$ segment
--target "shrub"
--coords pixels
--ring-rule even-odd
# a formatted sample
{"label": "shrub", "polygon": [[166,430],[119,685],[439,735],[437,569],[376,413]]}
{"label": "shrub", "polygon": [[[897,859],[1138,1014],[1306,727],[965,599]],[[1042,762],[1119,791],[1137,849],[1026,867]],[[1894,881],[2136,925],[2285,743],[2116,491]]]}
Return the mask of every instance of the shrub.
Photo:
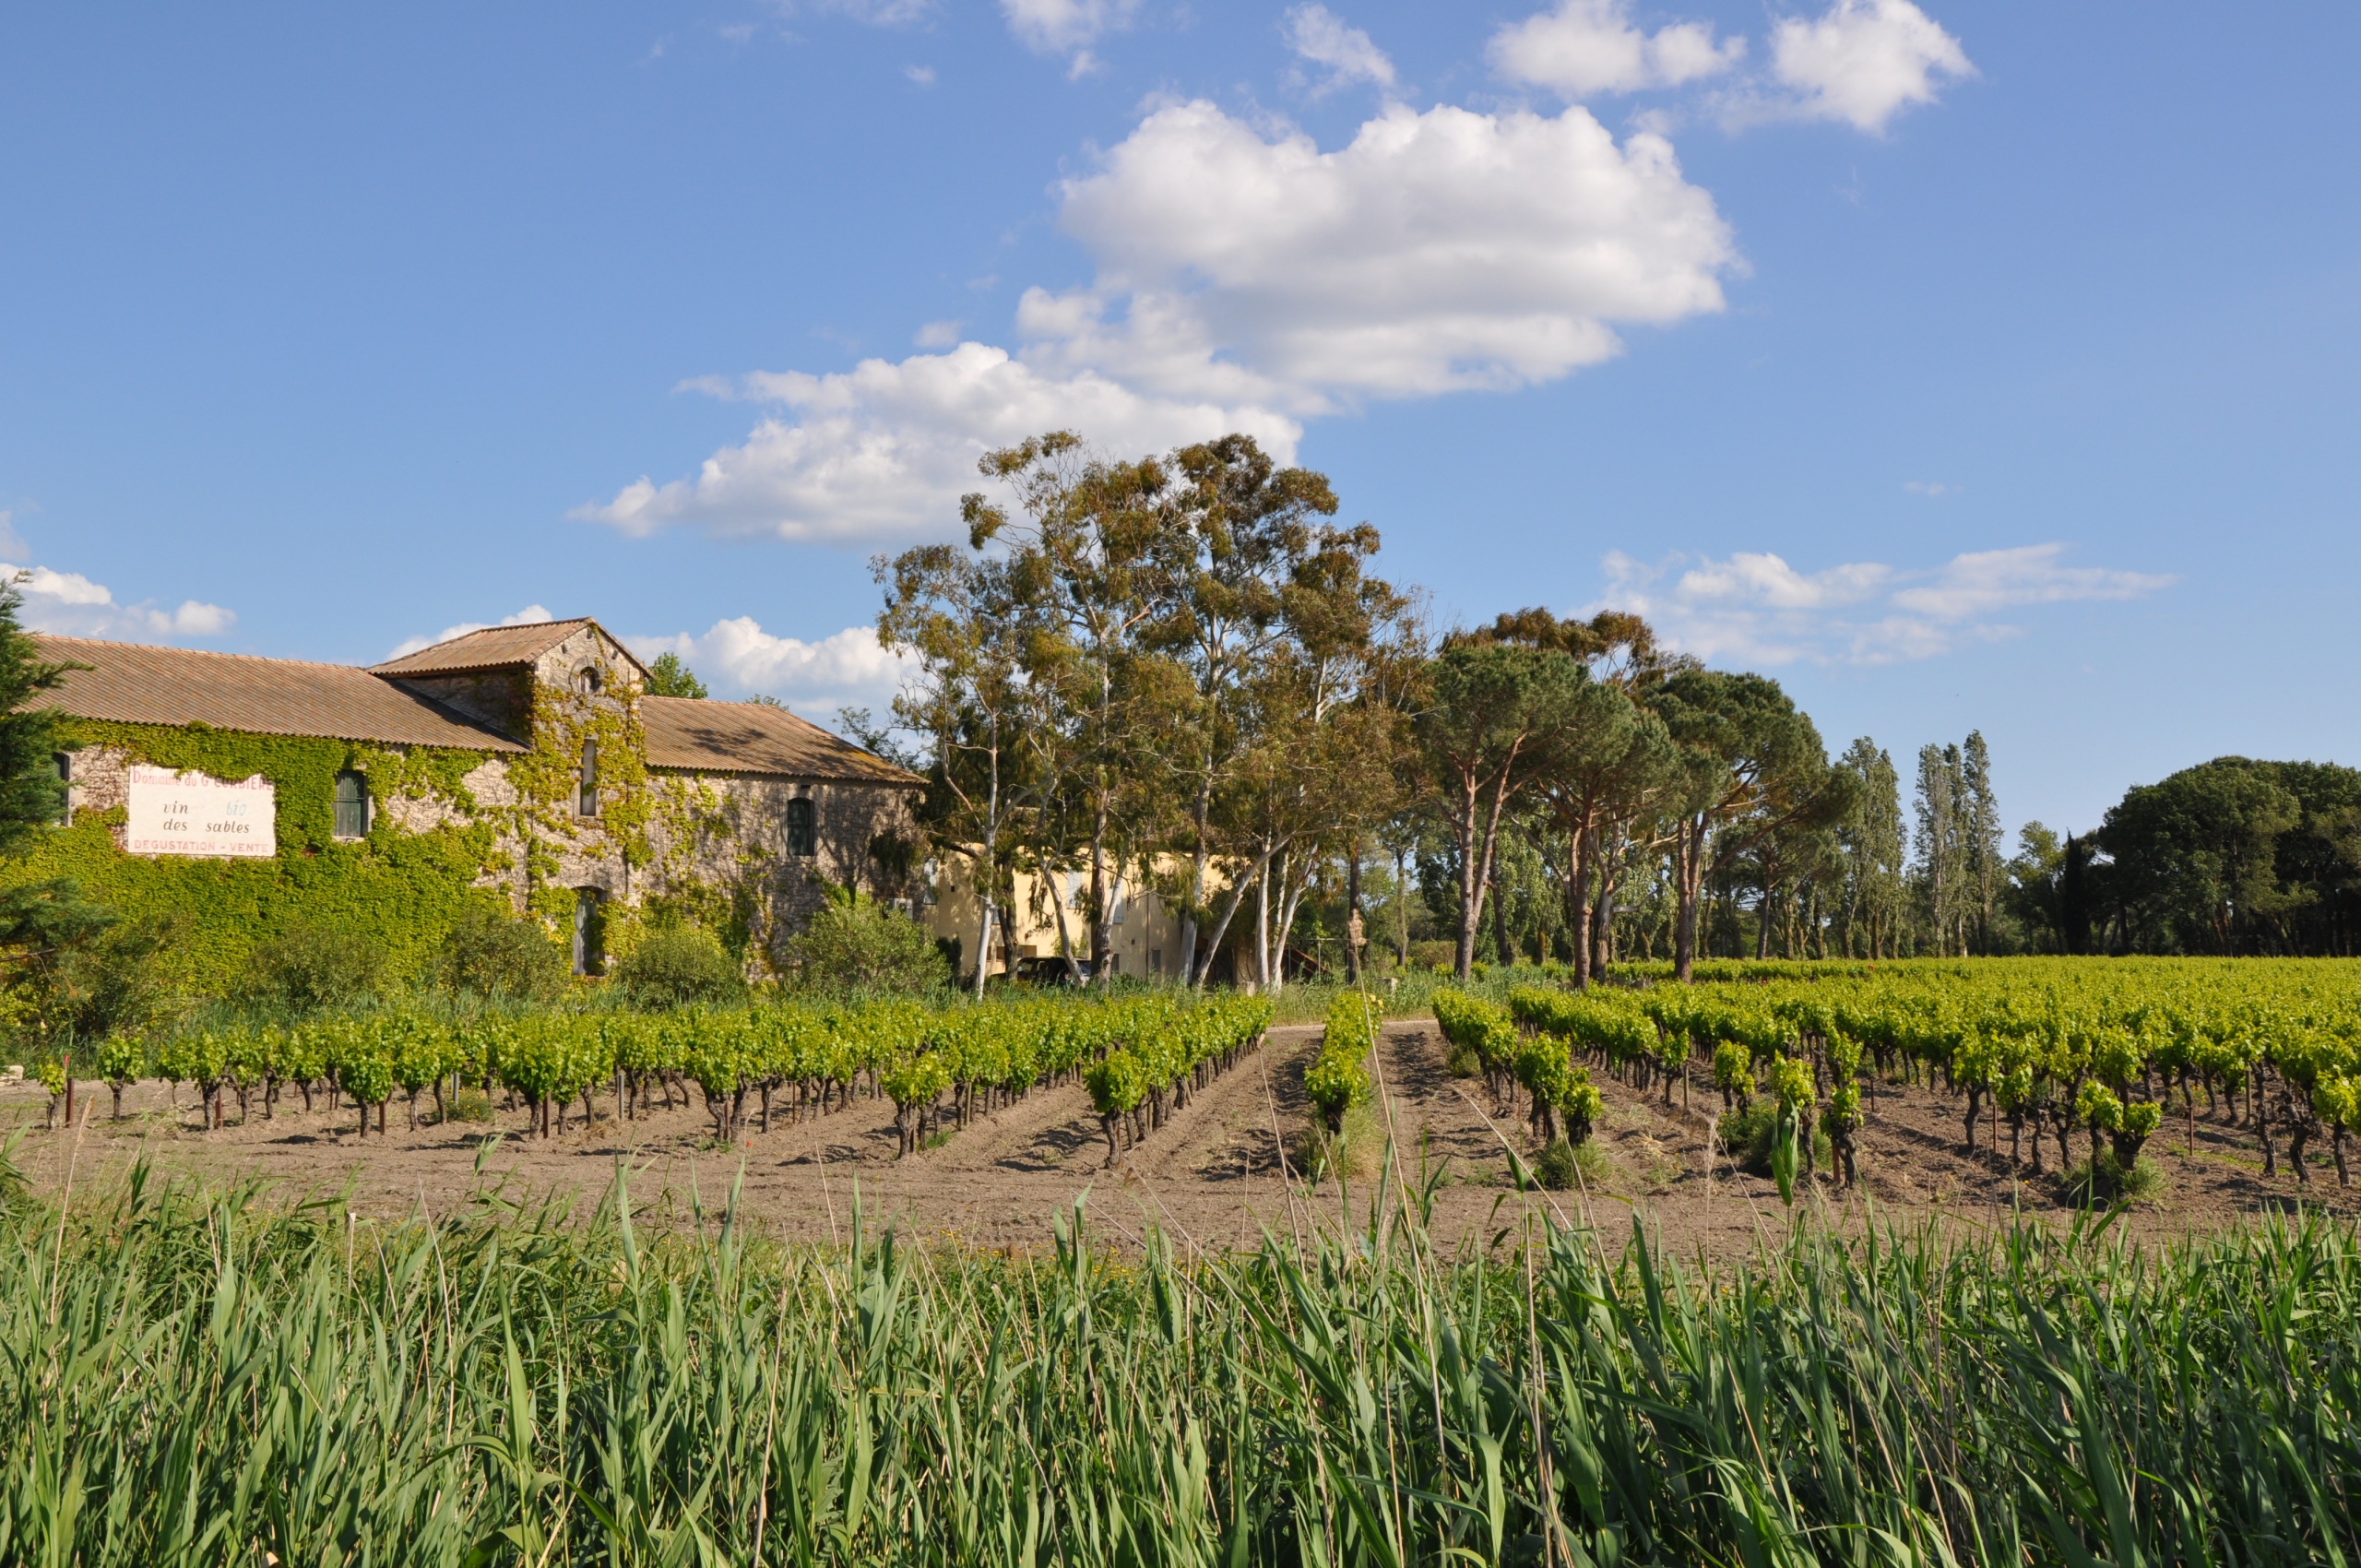
{"label": "shrub", "polygon": [[647,934],[617,968],[615,978],[634,1003],[645,1006],[674,1007],[734,1000],[743,992],[744,983],[738,963],[711,933],[700,927],[679,925],[658,929]]}
{"label": "shrub", "polygon": [[2128,1168],[2119,1161],[2113,1148],[2102,1146],[2094,1162],[2085,1159],[2071,1166],[2060,1176],[2061,1193],[2067,1202],[2079,1205],[2146,1202],[2160,1196],[2167,1184],[2166,1177],[2153,1159],[2140,1158]]}
{"label": "shrub", "polygon": [[1779,1112],[1775,1099],[1758,1099],[1722,1115],[1718,1123],[1720,1140],[1731,1159],[1748,1173],[1763,1176],[1771,1175],[1771,1154],[1777,1135]]}
{"label": "shrub", "polygon": [[1576,1158],[1573,1146],[1562,1138],[1547,1146],[1535,1158],[1531,1168],[1535,1179],[1543,1188],[1552,1191],[1565,1191],[1576,1185],[1578,1177]]}
{"label": "shrub", "polygon": [[441,983],[450,990],[488,998],[547,999],[563,988],[568,973],[568,956],[538,920],[514,917],[484,901],[470,900],[447,935],[436,961],[436,974]]}
{"label": "shrub", "polygon": [[1455,962],[1456,953],[1455,944],[1448,940],[1418,940],[1409,943],[1408,964],[1410,968],[1432,970],[1449,969]]}
{"label": "shrub", "polygon": [[836,893],[802,932],[789,944],[789,960],[806,987],[895,992],[922,991],[955,979],[930,933],[915,921],[862,895]]}
{"label": "shrub", "polygon": [[1384,1131],[1382,1121],[1372,1104],[1356,1104],[1344,1112],[1340,1130],[1332,1132],[1323,1121],[1314,1118],[1303,1144],[1303,1163],[1305,1173],[1314,1182],[1334,1178],[1365,1181],[1376,1178],[1382,1167]]}
{"label": "shrub", "polygon": [[305,921],[295,925],[255,946],[243,995],[251,1002],[274,1004],[300,1013],[349,1005],[376,992],[385,975],[385,947],[361,933]]}

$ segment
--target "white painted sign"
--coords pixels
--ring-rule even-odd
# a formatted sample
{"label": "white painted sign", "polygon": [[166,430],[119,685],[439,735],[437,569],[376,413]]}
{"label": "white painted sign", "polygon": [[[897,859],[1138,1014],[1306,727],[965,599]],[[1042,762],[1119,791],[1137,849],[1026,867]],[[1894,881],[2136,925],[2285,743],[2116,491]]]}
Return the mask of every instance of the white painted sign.
{"label": "white painted sign", "polygon": [[275,790],[263,775],[234,782],[219,780],[196,772],[179,773],[161,767],[136,765],[129,768],[125,849],[135,854],[267,859],[275,854]]}

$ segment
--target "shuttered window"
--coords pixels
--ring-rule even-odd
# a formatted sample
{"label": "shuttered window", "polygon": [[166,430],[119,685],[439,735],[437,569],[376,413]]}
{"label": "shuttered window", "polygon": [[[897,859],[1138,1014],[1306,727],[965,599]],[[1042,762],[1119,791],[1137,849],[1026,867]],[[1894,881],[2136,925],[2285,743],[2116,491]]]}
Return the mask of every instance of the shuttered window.
{"label": "shuttered window", "polygon": [[786,837],[788,852],[790,856],[810,857],[816,852],[816,821],[813,802],[809,798],[799,798],[788,802],[786,813]]}
{"label": "shuttered window", "polygon": [[365,837],[369,828],[369,798],[364,778],[356,771],[347,770],[337,775],[335,789],[333,835],[338,839],[354,840]]}

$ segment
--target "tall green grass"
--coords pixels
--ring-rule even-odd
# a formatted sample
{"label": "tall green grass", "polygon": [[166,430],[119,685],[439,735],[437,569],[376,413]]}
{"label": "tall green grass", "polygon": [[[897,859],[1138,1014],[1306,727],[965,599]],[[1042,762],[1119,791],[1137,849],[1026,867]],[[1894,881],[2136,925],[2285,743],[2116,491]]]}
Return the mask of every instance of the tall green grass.
{"label": "tall green grass", "polygon": [[1515,1220],[1489,1260],[1436,1255],[1411,1189],[1368,1225],[1289,1231],[1253,1253],[1191,1262],[1152,1236],[1145,1256],[1103,1253],[1068,1216],[1051,1254],[1030,1258],[908,1245],[864,1228],[841,1189],[841,1245],[777,1247],[720,1214],[657,1233],[620,1196],[582,1216],[487,1194],[457,1216],[369,1219],[335,1202],[272,1206],[256,1189],[202,1191],[137,1171],[99,1201],[13,1202],[0,1258],[0,1563],[2101,1563],[2352,1562],[2361,1551],[2361,1245],[2351,1229],[2304,1220],[2143,1254],[2098,1229],[1954,1245],[1931,1229],[1852,1245],[1805,1224],[1747,1268],[1708,1273],[1541,1220]]}

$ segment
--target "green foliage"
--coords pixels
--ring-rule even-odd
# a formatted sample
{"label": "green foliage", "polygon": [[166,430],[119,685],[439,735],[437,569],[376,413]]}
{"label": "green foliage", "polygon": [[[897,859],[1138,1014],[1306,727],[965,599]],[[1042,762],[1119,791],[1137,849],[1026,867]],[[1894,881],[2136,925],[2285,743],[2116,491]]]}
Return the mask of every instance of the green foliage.
{"label": "green foliage", "polygon": [[1573,1145],[1560,1138],[1550,1143],[1534,1159],[1531,1167],[1534,1178],[1543,1188],[1552,1191],[1566,1191],[1578,1185],[1579,1171]]}
{"label": "green foliage", "polygon": [[789,961],[801,985],[808,989],[906,992],[924,991],[954,980],[929,932],[916,921],[860,893],[832,888],[829,900],[789,946]]}
{"label": "green foliage", "polygon": [[709,694],[706,685],[675,653],[668,651],[658,656],[648,668],[648,676],[645,687],[647,695],[666,697],[706,699]]}
{"label": "green foliage", "polygon": [[677,925],[648,932],[615,968],[615,980],[637,1005],[673,1007],[730,1001],[743,993],[744,982],[739,964],[713,934],[699,926]]}
{"label": "green foliage", "polygon": [[17,1200],[0,1220],[0,1357],[74,1375],[25,1380],[0,1431],[0,1556],[94,1568],[192,1562],[861,1563],[894,1568],[1228,1562],[1545,1562],[1648,1563],[1782,1563],[1861,1561],[2052,1565],[2223,1562],[2326,1562],[2361,1556],[2353,1479],[2361,1444],[2361,1241],[2348,1226],[2264,1222],[2203,1242],[2146,1244],[2029,1227],[1988,1240],[1880,1231],[1874,1246],[1805,1224],[1729,1271],[1543,1228],[1504,1256],[1462,1256],[1401,1218],[1385,1237],[1278,1235],[1258,1250],[1177,1261],[1161,1235],[1120,1259],[1091,1246],[1079,1210],[1042,1257],[893,1242],[856,1225],[841,1246],[777,1246],[737,1224],[656,1233],[621,1188],[593,1212],[485,1203],[356,1224],[332,1201],[279,1207],[147,1176],[73,1201]]}
{"label": "green foliage", "polygon": [[1375,1043],[1375,1021],[1382,1010],[1374,998],[1348,992],[1337,997],[1330,1008],[1318,1055],[1304,1077],[1305,1091],[1331,1134],[1341,1132],[1345,1114],[1351,1107],[1368,1102],[1371,1090],[1365,1064]]}
{"label": "green foliage", "polygon": [[60,687],[72,666],[45,660],[19,621],[22,596],[16,578],[0,584],[0,857],[11,854],[58,819],[64,803],[64,787],[56,772],[54,756],[74,744],[46,695]]}
{"label": "green foliage", "polygon": [[375,993],[386,981],[386,950],[373,936],[347,929],[306,922],[295,925],[258,944],[253,954],[248,980],[242,991],[248,1001],[300,1013],[347,1006]]}
{"label": "green foliage", "polygon": [[881,1075],[880,1084],[885,1094],[901,1109],[911,1110],[933,1104],[952,1086],[952,1074],[943,1057],[931,1051],[910,1056],[887,1068]]}
{"label": "green foliage", "polygon": [[187,993],[224,997],[239,988],[256,944],[312,925],[367,932],[383,952],[387,980],[413,980],[425,972],[493,852],[489,826],[443,826],[414,835],[394,827],[391,813],[378,812],[366,839],[348,844],[332,837],[335,776],[349,766],[365,771],[379,802],[407,797],[469,805],[462,779],[480,754],[417,747],[405,756],[343,741],[114,723],[76,718],[68,727],[77,743],[120,748],[135,760],[233,779],[263,775],[276,787],[278,856],[265,861],[127,856],[114,847],[123,812],[79,812],[70,827],[36,834],[18,859],[0,869],[0,883],[16,889],[65,877],[133,924],[182,918],[172,953]]}
{"label": "green foliage", "polygon": [[564,989],[568,975],[568,956],[539,920],[511,916],[492,897],[481,897],[465,902],[443,943],[433,970],[436,980],[450,990],[492,1000],[548,1000]]}
{"label": "green foliage", "polygon": [[1724,1113],[1717,1124],[1718,1138],[1730,1158],[1741,1170],[1759,1176],[1771,1176],[1773,1148],[1780,1132],[1781,1119],[1776,1102],[1765,1098]]}

